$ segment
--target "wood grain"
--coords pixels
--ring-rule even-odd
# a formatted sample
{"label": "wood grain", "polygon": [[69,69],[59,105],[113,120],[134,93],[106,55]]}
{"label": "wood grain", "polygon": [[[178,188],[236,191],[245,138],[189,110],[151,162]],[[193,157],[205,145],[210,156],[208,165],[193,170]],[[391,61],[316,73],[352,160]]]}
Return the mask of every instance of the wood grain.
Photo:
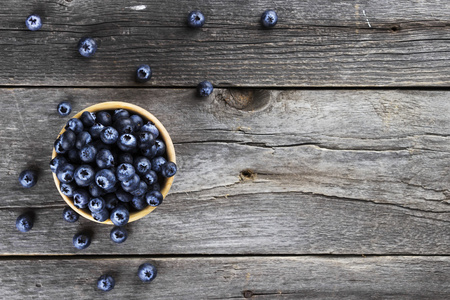
{"label": "wood grain", "polygon": [[[4,104],[0,114],[0,152],[4,154],[0,161],[0,181],[4,187],[0,191],[0,221],[5,230],[1,232],[0,254],[55,254],[76,253],[70,240],[77,230],[91,227],[95,235],[92,246],[79,254],[237,254],[244,253],[259,254],[448,254],[450,239],[448,234],[450,219],[448,183],[450,164],[449,156],[450,108],[448,91],[322,90],[263,90],[219,89],[208,99],[196,99],[194,90],[99,89],[0,89],[0,101]],[[53,141],[66,120],[57,116],[55,107],[62,99],[72,101],[75,112],[96,102],[126,100],[148,109],[163,123],[174,141],[180,171],[164,204],[142,220],[129,226],[131,237],[124,246],[112,247],[108,237],[110,228],[84,221],[74,225],[65,224],[60,217],[64,204],[53,184],[48,166]],[[14,227],[14,221],[18,214],[29,208],[37,210],[38,219],[34,228],[29,234],[19,234]],[[34,165],[42,171],[38,184],[30,190],[20,188],[17,181],[18,172],[29,165]]]}
{"label": "wood grain", "polygon": [[[450,292],[448,277],[450,270],[450,259],[446,257],[366,257],[353,258],[311,257],[299,257],[168,258],[157,258],[83,259],[10,260],[0,261],[0,289],[5,299],[21,299],[35,297],[50,299],[56,299],[64,295],[64,299],[92,299],[100,297],[104,299],[130,299],[239,299],[244,299],[244,295],[252,299],[437,299],[448,299]],[[136,274],[138,266],[145,262],[151,262],[158,268],[158,276],[149,284],[141,283]],[[96,290],[96,279],[105,273],[109,273],[115,278],[116,284],[115,288],[107,293]]]}
{"label": "wood grain", "polygon": [[[204,79],[212,81],[216,86],[271,87],[277,86],[290,87],[313,86],[320,87],[379,86],[450,86],[450,68],[448,42],[450,10],[446,1],[410,1],[406,0],[342,1],[315,0],[311,1],[226,1],[214,0],[205,2],[133,0],[129,1],[80,1],[48,0],[36,2],[22,0],[4,2],[1,9],[0,28],[2,35],[0,51],[1,72],[0,85],[73,86],[134,86],[133,72],[141,63],[148,63],[153,69],[153,78],[146,86],[166,86],[192,87]],[[81,58],[76,49],[77,41],[84,36],[91,36],[99,42],[99,50],[92,59]],[[202,29],[190,29],[185,25],[187,12],[199,8],[205,13],[207,21]],[[259,23],[260,14],[268,8],[276,9],[280,21],[272,30],[264,30]],[[42,16],[44,25],[39,32],[29,32],[24,24],[27,14],[37,13]]]}

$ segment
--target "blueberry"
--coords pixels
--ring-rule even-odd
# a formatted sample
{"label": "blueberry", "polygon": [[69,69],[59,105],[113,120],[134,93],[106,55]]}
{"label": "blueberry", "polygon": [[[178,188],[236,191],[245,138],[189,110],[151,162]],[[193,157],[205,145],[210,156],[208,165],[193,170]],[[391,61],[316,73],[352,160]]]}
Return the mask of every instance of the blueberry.
{"label": "blueberry", "polygon": [[63,165],[63,164],[67,163],[67,162],[66,158],[60,155],[57,155],[56,157],[51,160],[49,164],[50,166],[51,171],[54,173],[56,173],[59,166]]}
{"label": "blueberry", "polygon": [[148,185],[152,185],[156,183],[157,183],[158,179],[157,173],[155,171],[151,170],[144,174],[143,179]]}
{"label": "blueberry", "polygon": [[119,149],[125,152],[131,152],[136,149],[137,145],[137,141],[133,134],[125,133],[120,136],[117,142],[117,145]]}
{"label": "blueberry", "polygon": [[122,226],[128,223],[129,217],[129,211],[122,205],[120,205],[113,209],[110,215],[110,218],[114,225],[118,226]]}
{"label": "blueberry", "polygon": [[156,157],[151,160],[152,170],[153,170],[158,173],[161,172],[161,167],[167,162],[165,158],[161,156],[157,156],[159,157]]}
{"label": "blueberry", "polygon": [[122,119],[118,119],[115,123],[114,121],[114,128],[116,128],[119,133],[120,134],[129,133],[133,133],[134,131],[134,125],[133,121],[129,118],[120,118]]}
{"label": "blueberry", "polygon": [[68,102],[63,102],[65,101],[58,103],[57,109],[58,113],[62,116],[67,116],[71,113],[72,109],[71,104]]}
{"label": "blueberry", "polygon": [[154,135],[155,140],[159,135],[160,134],[158,129],[153,122],[149,121],[141,127],[141,132],[149,132]]}
{"label": "blueberry", "polygon": [[19,183],[25,188],[30,188],[34,186],[37,182],[38,176],[37,177],[37,172],[32,170],[23,170],[19,175]]}
{"label": "blueberry", "polygon": [[167,178],[175,175],[177,171],[177,167],[175,163],[171,162],[168,162],[161,166],[161,172],[162,176]]}
{"label": "blueberry", "polygon": [[91,183],[89,186],[89,192],[92,197],[99,197],[105,194],[104,190],[99,187],[96,183]]}
{"label": "blueberry", "polygon": [[132,120],[134,132],[136,132],[140,131],[141,128],[144,123],[142,118],[138,115],[132,115],[131,117],[130,115],[131,122]]}
{"label": "blueberry", "polygon": [[141,154],[146,157],[151,159],[152,158],[156,156],[157,149],[156,145],[153,145],[149,148],[141,149]]}
{"label": "blueberry", "polygon": [[97,152],[97,148],[92,144],[88,144],[81,148],[80,153],[79,151],[81,161],[88,163],[94,162],[96,157]]}
{"label": "blueberry", "polygon": [[141,264],[138,269],[138,277],[144,282],[150,282],[156,278],[157,274],[157,270],[155,266],[149,263],[143,263],[145,264]]}
{"label": "blueberry", "polygon": [[33,214],[29,212],[21,215],[16,219],[16,227],[19,231],[23,232],[27,232],[31,230],[33,226],[34,221]]}
{"label": "blueberry", "polygon": [[139,175],[143,175],[146,174],[150,169],[151,171],[151,163],[149,159],[145,157],[137,157],[134,161],[134,166],[137,174],[138,173]]}
{"label": "blueberry", "polygon": [[115,144],[117,141],[119,137],[119,133],[118,132],[114,127],[108,126],[109,127],[105,127],[101,133],[100,136],[101,141],[106,144]]}
{"label": "blueberry", "polygon": [[78,208],[83,209],[81,208],[86,208],[88,204],[90,198],[89,193],[87,190],[79,188],[77,188],[73,193],[73,199],[74,205]]}
{"label": "blueberry", "polygon": [[95,198],[93,198],[89,201],[88,206],[89,210],[92,212],[98,212],[104,209],[106,205],[105,201],[103,198],[99,197]]}
{"label": "blueberry", "polygon": [[76,184],[73,182],[69,183],[61,183],[60,186],[60,190],[62,194],[68,197],[73,197],[73,193],[76,188]]}
{"label": "blueberry", "polygon": [[80,166],[75,170],[74,174],[74,178],[77,185],[81,187],[89,186],[90,184],[94,182],[95,176],[95,172],[92,166],[86,164]]}
{"label": "blueberry", "polygon": [[69,162],[73,164],[78,164],[82,161],[80,159],[78,150],[74,148],[73,148],[67,152],[68,163]]}
{"label": "blueberry", "polygon": [[121,183],[121,187],[122,187],[124,191],[129,193],[139,188],[140,181],[140,177],[136,174],[133,174],[135,175],[131,178],[127,180],[122,181]]}
{"label": "blueberry", "polygon": [[148,185],[142,180],[141,180],[138,187],[129,193],[132,195],[135,196],[143,196],[148,190]]}
{"label": "blueberry", "polygon": [[133,196],[127,192],[125,192],[122,188],[118,188],[115,194],[119,201],[126,203],[126,202],[130,202],[132,200]]}
{"label": "blueberry", "polygon": [[92,215],[93,219],[99,222],[103,222],[107,220],[109,217],[109,211],[105,208],[100,211],[96,212],[91,212],[91,217]]}
{"label": "blueberry", "polygon": [[85,131],[80,131],[82,132],[78,133],[75,145],[76,148],[80,150],[81,149],[86,145],[92,142],[92,138],[89,132]]}
{"label": "blueberry", "polygon": [[157,183],[152,184],[154,185],[149,186],[148,191],[161,191],[161,187],[160,187],[159,183],[155,182]]}
{"label": "blueberry", "polygon": [[75,212],[72,208],[68,207],[66,207],[63,211],[63,219],[68,222],[71,223],[72,223],[76,222],[79,218],[79,214]]}
{"label": "blueberry", "polygon": [[210,95],[213,91],[213,86],[210,82],[205,80],[205,81],[200,82],[197,86],[197,91],[199,96],[204,97],[206,97]]}
{"label": "blueberry", "polygon": [[134,158],[133,160],[133,155],[129,153],[121,153],[118,158],[119,164],[125,163],[129,164],[133,164]]}
{"label": "blueberry", "polygon": [[80,40],[78,44],[78,50],[81,55],[85,57],[90,57],[94,55],[97,49],[97,44],[94,39],[93,39],[89,37],[85,37]]}
{"label": "blueberry", "polygon": [[110,150],[112,149],[112,145],[106,144],[101,141],[102,140],[97,140],[92,143],[91,143],[95,148],[97,151],[97,152],[103,149],[107,149]]}
{"label": "blueberry", "polygon": [[105,193],[115,193],[120,186],[121,185],[114,185],[112,188],[103,190]]}
{"label": "blueberry", "polygon": [[110,235],[110,237],[113,242],[118,243],[124,243],[128,236],[127,230],[124,227],[116,226],[111,230]]}
{"label": "blueberry", "polygon": [[261,22],[263,26],[267,28],[275,26],[277,23],[278,17],[276,12],[272,10],[266,10],[261,16]]}
{"label": "blueberry", "polygon": [[66,130],[71,130],[75,133],[77,134],[83,131],[84,127],[83,123],[80,119],[74,118],[71,119],[70,118],[65,127]]}
{"label": "blueberry", "polygon": [[75,169],[74,165],[67,163],[58,168],[57,173],[56,172],[57,177],[60,181],[61,182],[65,183],[69,183],[73,181],[74,179],[74,173]]}
{"label": "blueberry", "polygon": [[73,244],[75,247],[76,248],[80,250],[87,248],[90,244],[91,242],[91,238],[89,234],[85,233],[78,233],[74,235],[73,240]]}
{"label": "blueberry", "polygon": [[115,160],[113,155],[111,151],[107,149],[103,149],[99,151],[96,156],[96,163],[98,167],[103,169],[105,168],[109,168],[114,167],[115,163]]}
{"label": "blueberry", "polygon": [[200,11],[191,11],[188,15],[188,21],[187,19],[188,26],[194,28],[198,28],[203,26],[205,22],[205,18],[202,12]]}
{"label": "blueberry", "polygon": [[113,118],[113,122],[114,122],[122,118],[129,118],[129,116],[130,116],[128,111],[124,109],[116,109],[114,112]]}
{"label": "blueberry", "polygon": [[66,130],[59,138],[61,142],[60,142],[63,149],[67,151],[73,148],[75,145],[77,137],[75,133],[71,130]]}
{"label": "blueberry", "polygon": [[100,135],[105,127],[103,124],[99,123],[94,123],[94,125],[89,129],[89,133],[90,133],[92,138],[95,139],[99,139],[100,137]]}
{"label": "blueberry", "polygon": [[114,193],[111,193],[107,194],[103,197],[105,201],[105,205],[106,209],[110,211],[114,209],[118,205],[119,201],[117,197]]}
{"label": "blueberry", "polygon": [[103,275],[99,277],[97,281],[97,285],[98,289],[107,292],[105,291],[109,291],[113,289],[115,285],[115,281],[113,277],[109,275]]}
{"label": "blueberry", "polygon": [[96,120],[96,115],[94,112],[84,111],[81,116],[80,119],[82,122],[85,128],[91,127],[91,126],[95,124]]}
{"label": "blueberry", "polygon": [[34,14],[29,16],[28,16],[25,22],[26,26],[29,30],[34,31],[41,29],[42,25],[42,23],[41,19],[39,15]]}
{"label": "blueberry", "polygon": [[110,114],[107,112],[105,111],[101,111],[96,114],[96,120],[99,124],[100,123],[105,126],[110,126],[112,123],[112,118]]}
{"label": "blueberry", "polygon": [[132,178],[135,174],[136,173],[134,167],[130,164],[127,163],[123,163],[119,165],[116,171],[117,179],[120,181],[128,180]]}
{"label": "blueberry", "polygon": [[142,83],[146,82],[150,79],[152,75],[152,71],[149,65],[143,64],[144,65],[140,65],[136,70],[136,75],[135,73],[136,80],[137,82]]}
{"label": "blueberry", "polygon": [[155,143],[155,139],[152,133],[151,132],[147,132],[143,131],[145,132],[140,132],[137,136],[139,148],[142,149],[147,149],[154,145]]}
{"label": "blueberry", "polygon": [[106,190],[107,190],[115,186],[116,182],[117,182],[115,174],[111,170],[107,169],[103,169],[99,171],[98,171],[95,176],[95,181],[98,186]]}
{"label": "blueberry", "polygon": [[164,155],[166,151],[166,147],[165,143],[161,140],[160,139],[156,139],[155,141],[156,149],[156,156],[160,156]]}
{"label": "blueberry", "polygon": [[163,195],[158,191],[149,191],[151,192],[146,193],[145,198],[147,202],[148,205],[153,206],[158,206],[162,203],[163,199]]}
{"label": "blueberry", "polygon": [[64,154],[68,151],[67,150],[63,148],[61,141],[61,140],[59,137],[56,141],[55,139],[54,146],[56,153],[60,154]]}
{"label": "blueberry", "polygon": [[131,201],[130,204],[131,202],[132,207],[136,209],[137,210],[143,210],[148,205],[144,196],[145,195],[140,195],[142,196],[134,196]]}

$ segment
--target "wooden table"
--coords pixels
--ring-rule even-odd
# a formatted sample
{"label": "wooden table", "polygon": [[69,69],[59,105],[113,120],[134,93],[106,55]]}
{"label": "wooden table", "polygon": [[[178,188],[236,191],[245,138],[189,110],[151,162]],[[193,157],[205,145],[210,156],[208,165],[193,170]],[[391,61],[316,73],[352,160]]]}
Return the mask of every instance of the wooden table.
{"label": "wooden table", "polygon": [[[0,97],[1,101],[0,122],[0,299],[243,299],[450,299],[450,49],[450,4],[446,1],[373,0],[369,1],[215,1],[136,1],[50,0],[38,1],[3,1],[0,10]],[[128,101],[148,109],[162,121],[173,138],[180,168],[171,191],[161,207],[142,220],[126,225],[131,235],[124,245],[115,245],[109,239],[110,226],[96,224],[81,218],[75,225],[64,222],[61,217],[64,204],[55,187],[48,166],[55,137],[67,119],[57,116],[56,105],[65,99],[73,104],[73,113],[102,101]],[[93,36],[100,44],[94,58],[86,59],[77,54],[76,43],[82,36]],[[40,169],[39,183],[31,189],[20,188],[17,178],[20,171],[31,166]],[[18,233],[14,225],[18,214],[31,209],[37,214],[34,228],[27,234]],[[158,267],[158,277],[148,286],[137,279],[137,266],[150,261]],[[91,247],[79,252],[72,245],[72,236],[81,229],[91,229],[94,235]],[[185,22],[188,11],[201,8],[208,20],[202,29],[188,29]],[[260,13],[269,8],[277,9],[280,21],[274,29],[264,30],[259,23]],[[96,290],[96,279],[107,271],[116,278],[116,289],[106,294]],[[153,77],[147,84],[135,84],[132,72],[144,62],[153,68]],[[215,84],[215,92],[208,98],[196,98],[195,85],[206,78]],[[23,21],[31,12],[43,16],[43,28],[36,32],[27,31]]]}

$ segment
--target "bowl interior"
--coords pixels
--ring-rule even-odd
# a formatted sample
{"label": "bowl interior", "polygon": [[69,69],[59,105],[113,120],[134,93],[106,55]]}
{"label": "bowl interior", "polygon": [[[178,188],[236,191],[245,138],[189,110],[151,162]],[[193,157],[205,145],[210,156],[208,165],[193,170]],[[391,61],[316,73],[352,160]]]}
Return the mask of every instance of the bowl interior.
{"label": "bowl interior", "polygon": [[[124,102],[103,102],[86,108],[76,114],[73,118],[79,118],[84,111],[95,112],[105,110],[113,110],[122,108],[140,115],[145,119],[153,122],[158,129],[161,137],[166,145],[166,153],[168,160],[176,163],[175,150],[171,139],[167,131],[158,119],[146,110],[136,105]],[[60,194],[66,203],[79,214],[92,221],[103,224],[113,224],[110,219],[103,222],[96,221],[91,215],[88,209],[80,209],[75,206],[70,198],[61,193],[60,188],[60,182],[55,173],[52,173],[55,184]],[[130,212],[130,217],[129,222],[135,221],[145,216],[155,209],[157,207],[147,206],[146,208],[140,211]],[[161,187],[161,192],[164,198],[165,198],[168,193],[173,182],[174,177],[166,178]],[[52,160],[57,154],[53,147]],[[64,126],[59,135],[61,135],[65,130]]]}

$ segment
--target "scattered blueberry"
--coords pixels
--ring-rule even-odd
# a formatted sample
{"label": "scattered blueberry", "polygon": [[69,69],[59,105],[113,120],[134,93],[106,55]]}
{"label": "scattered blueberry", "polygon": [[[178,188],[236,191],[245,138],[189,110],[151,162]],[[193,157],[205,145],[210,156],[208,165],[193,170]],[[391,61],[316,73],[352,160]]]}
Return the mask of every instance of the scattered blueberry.
{"label": "scattered blueberry", "polygon": [[148,206],[148,205],[144,196],[143,195],[141,196],[134,196],[131,201],[130,204],[131,202],[132,207],[136,209],[137,210],[142,210],[146,207]]}
{"label": "scattered blueberry", "polygon": [[98,171],[95,176],[95,181],[98,186],[106,190],[108,190],[113,187],[114,187],[117,181],[114,172],[108,169],[103,169],[99,171]]}
{"label": "scattered blueberry", "polygon": [[161,172],[161,167],[167,162],[165,158],[161,156],[157,156],[159,157],[156,157],[151,160],[152,170],[158,173]]}
{"label": "scattered blueberry", "polygon": [[89,129],[89,133],[90,133],[93,139],[97,139],[100,138],[100,135],[105,127],[103,124],[99,123],[94,123],[94,125]]}
{"label": "scattered blueberry", "polygon": [[197,90],[198,94],[202,97],[206,97],[210,95],[213,91],[213,85],[208,81],[201,81],[197,86]]}
{"label": "scattered blueberry", "polygon": [[122,134],[119,138],[117,142],[117,145],[119,149],[125,152],[130,152],[136,149],[137,145],[137,141],[134,135],[127,133],[126,134]]}
{"label": "scattered blueberry", "polygon": [[136,71],[136,81],[140,83],[146,82],[150,79],[152,75],[152,71],[150,67],[147,65],[143,64],[138,67]]}
{"label": "scattered blueberry", "polygon": [[105,205],[106,209],[110,211],[117,207],[119,201],[117,197],[114,193],[110,193],[108,194],[107,194],[103,197],[105,201]]}
{"label": "scattered blueberry", "polygon": [[88,144],[81,148],[80,153],[79,151],[81,161],[88,163],[94,162],[96,157],[97,152],[97,148],[93,145],[92,144]]}
{"label": "scattered blueberry", "polygon": [[89,201],[88,206],[88,207],[91,212],[98,212],[104,209],[106,205],[105,201],[103,198],[99,197],[97,198],[93,198]]}
{"label": "scattered blueberry", "polygon": [[94,182],[95,176],[95,172],[92,166],[86,164],[80,166],[75,170],[74,174],[74,178],[77,185],[83,187],[88,186],[92,183]]}
{"label": "scattered blueberry", "polygon": [[71,104],[68,102],[63,102],[65,101],[58,103],[57,109],[58,113],[62,116],[67,116],[71,113],[72,109]]}
{"label": "scattered blueberry", "polygon": [[39,15],[34,14],[29,16],[28,16],[25,22],[26,25],[29,30],[34,31],[41,29],[42,25],[42,23],[41,19]]}
{"label": "scattered blueberry", "polygon": [[140,131],[141,128],[144,123],[142,118],[138,115],[131,115],[130,118],[133,124],[134,133]]}
{"label": "scattered blueberry", "polygon": [[90,245],[91,241],[91,236],[85,233],[78,233],[74,235],[73,240],[73,244],[75,247],[76,248],[80,250],[87,248]]}
{"label": "scattered blueberry", "polygon": [[96,163],[98,167],[103,169],[106,168],[110,168],[114,167],[115,163],[115,160],[113,155],[111,151],[107,149],[102,149],[97,153],[96,158]]}
{"label": "scattered blueberry", "polygon": [[19,231],[23,232],[27,232],[31,230],[33,226],[33,214],[31,213],[25,213],[21,215],[16,219],[16,227]]}
{"label": "scattered blueberry", "polygon": [[84,127],[83,122],[79,119],[75,118],[71,118],[67,123],[65,127],[66,130],[72,130],[74,133],[78,134],[83,131]]}
{"label": "scattered blueberry", "polygon": [[203,26],[205,22],[205,18],[202,12],[200,11],[191,11],[188,15],[188,21],[187,19],[188,25],[189,27],[198,28]]}
{"label": "scattered blueberry", "polygon": [[37,172],[32,170],[23,170],[19,175],[19,183],[25,188],[30,188],[34,186],[37,182],[38,176],[37,177]]}
{"label": "scattered blueberry", "polygon": [[141,132],[149,132],[154,135],[155,140],[159,135],[160,134],[158,129],[153,122],[149,121],[141,127]]}
{"label": "scattered blueberry", "polygon": [[136,171],[139,175],[143,175],[147,173],[150,169],[151,171],[151,163],[149,159],[145,157],[137,157],[134,161],[134,166]]}
{"label": "scattered blueberry", "polygon": [[75,222],[79,219],[79,215],[73,209],[69,207],[66,207],[63,211],[63,219],[66,221],[70,223],[74,223]]}
{"label": "scattered blueberry", "polygon": [[122,226],[128,223],[129,217],[129,211],[122,205],[120,205],[113,209],[110,215],[110,218],[114,225],[118,226]]}
{"label": "scattered blueberry", "polygon": [[148,205],[153,206],[158,206],[162,203],[163,199],[163,195],[158,191],[150,191],[145,195],[145,199],[146,199]]}
{"label": "scattered blueberry", "polygon": [[50,166],[50,168],[53,173],[56,173],[59,166],[64,164],[68,162],[67,161],[63,156],[57,155],[56,157],[51,160],[49,164]]}
{"label": "scattered blueberry", "polygon": [[84,111],[81,116],[80,119],[85,127],[90,127],[95,124],[96,120],[96,115],[94,112]]}
{"label": "scattered blueberry", "polygon": [[123,118],[129,118],[129,116],[130,116],[128,111],[124,109],[117,109],[114,111],[113,118],[113,122],[115,122],[120,119]]}
{"label": "scattered blueberry", "polygon": [[78,44],[78,49],[80,54],[85,57],[90,57],[94,55],[97,49],[97,44],[94,39],[93,39],[89,37],[85,37],[80,40]]}
{"label": "scattered blueberry", "polygon": [[96,212],[91,212],[91,217],[92,215],[93,219],[99,222],[103,222],[107,220],[109,217],[109,211],[105,208],[100,211]]}
{"label": "scattered blueberry", "polygon": [[145,263],[141,265],[140,265],[138,269],[138,277],[144,282],[150,282],[156,278],[157,274],[157,270],[155,266],[149,263]]}
{"label": "scattered blueberry", "polygon": [[115,193],[116,196],[121,202],[126,203],[131,201],[133,197],[131,194],[125,191],[121,188],[118,188],[116,192]]}
{"label": "scattered blueberry", "polygon": [[96,114],[96,120],[99,124],[100,123],[105,126],[109,126],[112,125],[112,118],[110,114],[108,112],[104,111],[101,111]]}
{"label": "scattered blueberry", "polygon": [[74,179],[74,173],[75,169],[74,165],[67,163],[58,168],[56,175],[59,180],[64,183],[69,183],[73,181]]}
{"label": "scattered blueberry", "polygon": [[124,243],[128,236],[128,234],[125,228],[124,227],[116,226],[111,230],[110,235],[110,237],[113,242],[118,243]]}
{"label": "scattered blueberry", "polygon": [[78,208],[86,208],[90,199],[90,196],[88,191],[84,189],[80,188],[77,188],[73,193],[73,197],[74,205]]}
{"label": "scattered blueberry", "polygon": [[175,175],[177,171],[177,167],[175,163],[171,162],[168,162],[161,166],[161,172],[162,176],[167,178]]}
{"label": "scattered blueberry", "polygon": [[108,144],[112,144],[116,143],[119,137],[119,133],[118,132],[114,127],[109,126],[105,128],[104,128],[100,135],[100,137],[103,143]]}
{"label": "scattered blueberry", "polygon": [[151,170],[144,174],[143,180],[149,185],[154,185],[158,180],[158,176],[156,172],[152,170]]}
{"label": "scattered blueberry", "polygon": [[268,28],[276,25],[278,20],[278,17],[276,12],[272,10],[266,10],[261,16],[261,22],[263,26]]}
{"label": "scattered blueberry", "polygon": [[62,194],[68,197],[73,197],[73,193],[76,188],[76,185],[72,182],[70,183],[60,183],[60,190]]}
{"label": "scattered blueberry", "polygon": [[129,164],[133,164],[134,159],[132,154],[128,153],[121,153],[119,156],[118,161],[119,159],[119,164],[125,163]]}
{"label": "scattered blueberry", "polygon": [[128,180],[132,178],[134,176],[135,172],[135,171],[134,167],[130,164],[126,163],[123,163],[119,165],[116,171],[117,179],[120,181]]}
{"label": "scattered blueberry", "polygon": [[109,275],[103,275],[99,277],[97,281],[97,285],[98,289],[107,292],[105,291],[109,291],[113,289],[115,285],[115,281],[113,277]]}

